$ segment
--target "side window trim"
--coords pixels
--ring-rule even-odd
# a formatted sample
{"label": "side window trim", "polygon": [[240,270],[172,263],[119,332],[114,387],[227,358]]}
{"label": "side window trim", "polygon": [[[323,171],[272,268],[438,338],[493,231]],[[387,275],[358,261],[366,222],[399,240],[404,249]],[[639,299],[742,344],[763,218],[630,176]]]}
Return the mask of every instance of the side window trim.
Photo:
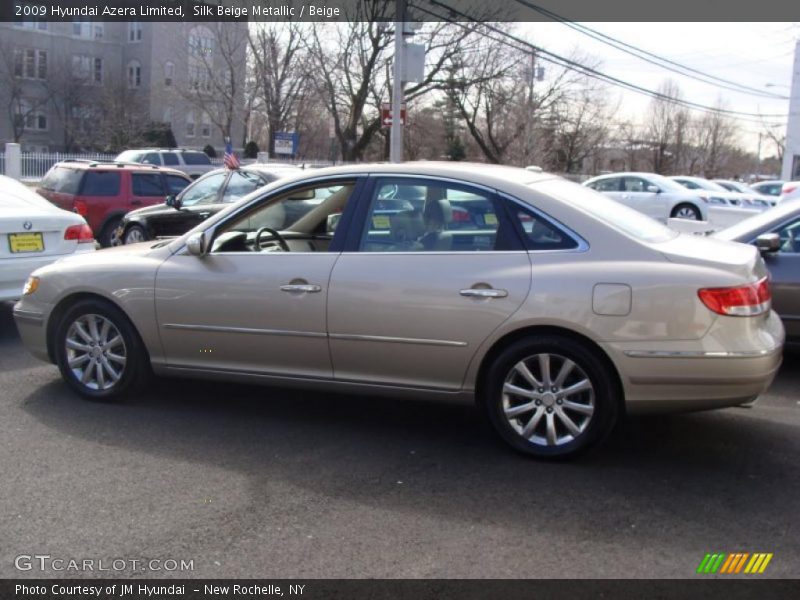
{"label": "side window trim", "polygon": [[501,200],[505,200],[504,204],[506,212],[510,212],[512,205],[532,213],[577,243],[577,248],[559,249],[527,249],[527,245],[524,241],[525,235],[518,220],[512,218],[513,227],[517,234],[523,241],[523,248],[526,248],[526,252],[533,253],[545,253],[584,252],[588,251],[590,247],[589,243],[579,234],[567,226],[546,213],[531,205],[518,199],[498,191],[498,195]]}

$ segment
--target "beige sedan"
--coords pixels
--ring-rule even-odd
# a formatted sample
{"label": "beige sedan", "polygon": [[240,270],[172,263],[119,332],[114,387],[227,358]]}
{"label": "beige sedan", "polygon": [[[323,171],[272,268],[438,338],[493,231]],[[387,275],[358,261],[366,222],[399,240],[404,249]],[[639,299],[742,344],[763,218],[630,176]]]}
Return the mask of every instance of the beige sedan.
{"label": "beige sedan", "polygon": [[346,392],[433,398],[476,398],[500,436],[517,450],[543,457],[571,455],[599,442],[623,413],[721,408],[750,402],[767,388],[780,364],[784,330],[771,308],[766,266],[753,246],[676,234],[659,223],[596,192],[551,175],[507,167],[445,163],[409,163],[398,165],[362,165],[313,171],[263,187],[177,239],[121,247],[62,261],[34,272],[14,313],[23,341],[34,355],[57,364],[67,384],[85,397],[111,400],[144,384],[150,374],[255,382]]}

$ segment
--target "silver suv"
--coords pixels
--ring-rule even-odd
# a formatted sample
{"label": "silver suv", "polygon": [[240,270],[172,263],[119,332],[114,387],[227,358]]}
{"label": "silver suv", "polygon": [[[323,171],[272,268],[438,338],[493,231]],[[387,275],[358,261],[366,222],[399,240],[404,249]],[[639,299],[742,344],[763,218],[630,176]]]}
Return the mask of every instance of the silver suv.
{"label": "silver suv", "polygon": [[147,149],[128,150],[119,154],[114,160],[120,162],[149,164],[170,167],[181,171],[193,179],[195,179],[216,168],[205,153],[200,151],[179,149],[167,149],[149,148]]}

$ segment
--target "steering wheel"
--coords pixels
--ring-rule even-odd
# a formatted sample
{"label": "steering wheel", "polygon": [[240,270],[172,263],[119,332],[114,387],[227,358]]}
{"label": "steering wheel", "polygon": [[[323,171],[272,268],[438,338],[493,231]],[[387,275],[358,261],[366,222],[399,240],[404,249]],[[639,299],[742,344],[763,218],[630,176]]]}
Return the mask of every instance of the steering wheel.
{"label": "steering wheel", "polygon": [[283,251],[290,252],[289,246],[279,232],[274,229],[267,227],[260,227],[256,233],[254,243],[256,249],[260,252],[261,246],[260,239],[263,233],[269,233],[275,240]]}

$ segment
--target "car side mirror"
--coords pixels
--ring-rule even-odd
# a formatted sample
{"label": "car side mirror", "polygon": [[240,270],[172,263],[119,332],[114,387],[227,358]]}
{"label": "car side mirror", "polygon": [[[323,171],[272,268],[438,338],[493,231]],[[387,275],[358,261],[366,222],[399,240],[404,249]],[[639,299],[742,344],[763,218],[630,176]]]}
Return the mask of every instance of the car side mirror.
{"label": "car side mirror", "polygon": [[646,191],[650,193],[660,193],[661,189],[654,185],[649,185],[646,187]]}
{"label": "car side mirror", "polygon": [[187,250],[190,255],[196,256],[201,258],[207,254],[208,250],[207,245],[208,247],[206,232],[196,232],[187,239],[186,246]]}
{"label": "car side mirror", "polygon": [[166,197],[165,201],[166,205],[171,207],[179,211],[181,207],[181,201],[175,194],[171,194]]}
{"label": "car side mirror", "polygon": [[326,233],[331,234],[335,233],[336,228],[341,218],[342,214],[340,213],[329,214],[326,221]]}
{"label": "car side mirror", "polygon": [[775,233],[766,233],[758,236],[756,239],[756,246],[762,254],[774,253],[779,251],[781,247],[781,242],[779,234]]}

